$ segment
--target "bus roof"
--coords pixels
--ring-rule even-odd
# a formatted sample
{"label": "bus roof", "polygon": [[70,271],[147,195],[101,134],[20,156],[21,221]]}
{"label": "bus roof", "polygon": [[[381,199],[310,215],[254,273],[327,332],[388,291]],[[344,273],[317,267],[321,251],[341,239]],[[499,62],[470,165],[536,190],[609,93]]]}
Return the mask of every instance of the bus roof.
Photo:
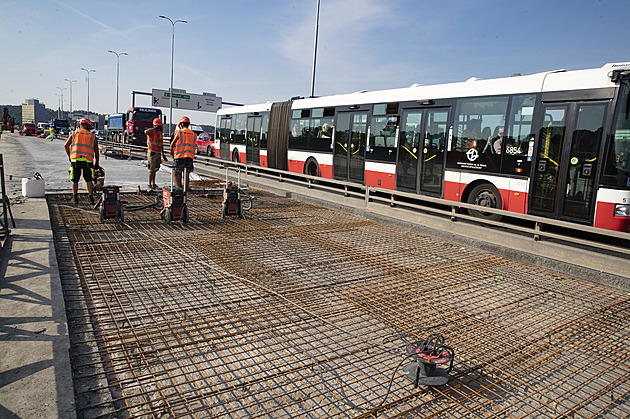
{"label": "bus roof", "polygon": [[[367,91],[310,98],[297,99],[293,101],[292,109],[302,109],[360,104],[411,101],[420,101],[446,98],[487,96],[509,94],[518,94],[575,90],[610,88],[614,86],[610,78],[612,70],[630,69],[630,61],[609,63],[600,68],[568,71],[564,70],[554,70],[528,75],[489,79],[480,79],[472,77],[466,81],[433,85],[423,85],[415,84],[409,87],[374,91]],[[220,115],[259,112],[271,110],[272,101],[266,103],[221,109],[216,113]]]}
{"label": "bus roof", "polygon": [[267,102],[263,104],[256,104],[240,106],[219,109],[217,112],[218,115],[223,115],[247,113],[261,112],[270,111],[273,102]]}

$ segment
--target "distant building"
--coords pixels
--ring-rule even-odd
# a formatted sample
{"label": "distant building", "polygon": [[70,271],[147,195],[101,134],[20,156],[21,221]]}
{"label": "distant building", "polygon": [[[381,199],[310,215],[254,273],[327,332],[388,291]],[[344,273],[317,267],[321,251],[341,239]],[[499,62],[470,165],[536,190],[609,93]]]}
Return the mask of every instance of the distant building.
{"label": "distant building", "polygon": [[46,122],[45,105],[46,104],[40,103],[38,99],[26,99],[26,101],[22,103],[22,123],[31,123]]}

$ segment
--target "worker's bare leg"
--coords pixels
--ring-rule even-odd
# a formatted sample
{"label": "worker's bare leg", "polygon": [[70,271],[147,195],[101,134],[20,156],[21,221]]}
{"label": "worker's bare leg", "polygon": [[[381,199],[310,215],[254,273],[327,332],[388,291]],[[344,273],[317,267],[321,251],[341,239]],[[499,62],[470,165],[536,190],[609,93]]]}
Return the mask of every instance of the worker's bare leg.
{"label": "worker's bare leg", "polygon": [[180,188],[182,187],[181,180],[182,182],[182,173],[174,170],[172,172],[173,180],[175,187]]}

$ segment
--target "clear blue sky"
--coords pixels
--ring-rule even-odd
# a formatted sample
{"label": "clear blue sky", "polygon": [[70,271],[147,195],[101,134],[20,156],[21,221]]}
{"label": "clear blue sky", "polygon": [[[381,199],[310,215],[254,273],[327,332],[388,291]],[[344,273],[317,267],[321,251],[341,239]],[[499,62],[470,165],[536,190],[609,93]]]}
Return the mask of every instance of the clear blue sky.
{"label": "clear blue sky", "polygon": [[[130,107],[132,90],[150,92],[152,88],[168,89],[170,82],[171,24],[158,15],[189,21],[175,26],[174,86],[192,93],[213,92],[228,102],[249,103],[286,100],[295,95],[310,95],[316,0],[209,0],[205,1],[23,0],[0,0],[0,40],[3,48],[0,63],[0,104],[19,104],[26,98],[37,98],[49,108],[58,108],[57,86],[64,88],[64,110],[69,109],[69,83],[63,79],[73,79],[73,109],[87,108],[87,74],[80,67],[97,70],[90,74],[90,109],[100,113],[115,113],[116,97],[116,57],[107,50],[129,53],[120,58],[120,88],[119,111]],[[321,0],[318,53],[315,95],[322,95],[465,80],[471,77],[489,78],[532,73],[561,68],[572,69],[599,67],[608,62],[629,61],[630,0],[517,1],[495,0],[386,0]],[[194,123],[209,124],[214,121],[214,113],[188,112]],[[151,97],[139,98],[136,104],[149,107]]]}

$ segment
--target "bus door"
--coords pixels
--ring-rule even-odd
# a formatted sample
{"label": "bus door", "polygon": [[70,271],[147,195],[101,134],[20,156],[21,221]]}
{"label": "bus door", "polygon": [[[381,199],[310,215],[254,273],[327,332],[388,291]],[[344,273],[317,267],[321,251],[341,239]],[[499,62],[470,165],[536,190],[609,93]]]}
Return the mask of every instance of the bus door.
{"label": "bus door", "polygon": [[231,126],[231,118],[222,118],[220,121],[219,131],[218,133],[220,142],[219,145],[219,154],[221,159],[229,160],[231,159],[230,148]]}
{"label": "bus door", "polygon": [[397,190],[417,193],[422,192],[441,196],[444,173],[444,155],[448,125],[450,108],[431,108],[429,109],[416,109],[403,111],[398,144],[396,175],[396,186]]}
{"label": "bus door", "polygon": [[248,116],[247,123],[246,153],[246,163],[249,164],[260,165],[260,138],[262,123],[262,116],[258,115],[259,116]]}
{"label": "bus door", "polygon": [[337,116],[333,152],[333,179],[344,180],[364,184],[365,159],[365,151],[367,135],[367,111],[358,111],[354,112],[339,112]]}
{"label": "bus door", "polygon": [[530,188],[530,213],[571,221],[591,222],[596,196],[595,184],[597,169],[600,162],[599,155],[608,102],[580,102],[578,103],[565,103],[543,104],[543,114],[539,131],[538,143]]}

